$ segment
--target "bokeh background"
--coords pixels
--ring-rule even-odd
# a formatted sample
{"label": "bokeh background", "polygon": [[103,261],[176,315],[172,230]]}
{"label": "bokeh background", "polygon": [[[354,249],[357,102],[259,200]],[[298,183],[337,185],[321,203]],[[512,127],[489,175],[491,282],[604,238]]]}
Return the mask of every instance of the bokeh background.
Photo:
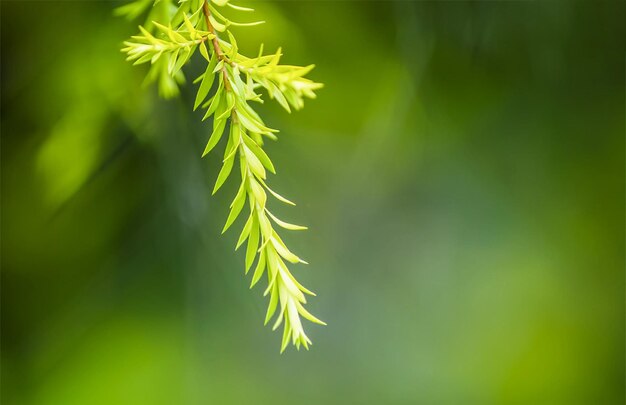
{"label": "bokeh background", "polygon": [[[236,187],[233,180],[214,198],[209,194],[220,165],[216,156],[199,159],[211,127],[191,111],[196,86],[188,83],[178,100],[160,101],[153,86],[141,87],[146,68],[128,65],[118,49],[139,23],[112,16],[121,3],[105,1],[1,1],[2,96],[2,404],[624,404],[624,175],[625,3],[616,1],[539,2],[281,1],[239,2],[254,7],[267,25],[235,31],[244,52],[255,52],[260,41],[270,50],[283,45],[285,63],[318,65],[310,77],[327,85],[303,111],[289,115],[270,102],[259,109],[270,125],[281,129],[280,140],[267,146],[279,172],[270,179],[276,190],[300,203],[296,208],[274,205],[284,218],[309,225],[309,232],[286,235],[289,244],[312,264],[293,269],[302,282],[319,294],[309,305],[329,326],[306,325],[314,344],[311,351],[279,353],[280,335],[261,325],[266,304],[260,287],[250,291],[243,273],[243,252],[232,252],[238,232],[219,234]],[[187,70],[189,78],[203,69],[198,59]]]}

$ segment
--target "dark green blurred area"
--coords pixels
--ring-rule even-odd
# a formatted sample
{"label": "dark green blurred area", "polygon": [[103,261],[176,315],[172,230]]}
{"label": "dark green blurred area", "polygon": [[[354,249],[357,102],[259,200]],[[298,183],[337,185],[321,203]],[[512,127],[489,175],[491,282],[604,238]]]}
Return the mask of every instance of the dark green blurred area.
{"label": "dark green blurred area", "polygon": [[[2,403],[9,404],[624,404],[624,154],[625,2],[458,2],[252,1],[265,26],[236,30],[243,52],[254,53],[260,41],[270,50],[283,45],[286,64],[317,64],[310,77],[327,85],[303,111],[289,115],[270,102],[259,108],[269,125],[281,129],[280,140],[267,146],[279,173],[270,179],[276,190],[299,203],[297,208],[274,205],[283,218],[310,226],[309,232],[285,235],[287,242],[312,265],[294,268],[295,275],[318,294],[309,305],[329,326],[306,325],[314,344],[311,351],[279,353],[280,334],[262,326],[266,303],[260,286],[251,291],[243,274],[243,252],[232,252],[238,232],[219,235],[236,187],[233,180],[215,198],[209,195],[220,164],[216,155],[199,159],[211,129],[192,108],[196,85],[188,84],[178,100],[158,101],[155,88],[140,86],[147,69],[126,64],[119,48],[138,25],[112,16],[112,10],[123,3],[92,1],[2,1]],[[186,70],[190,79],[203,69],[199,59]]]}

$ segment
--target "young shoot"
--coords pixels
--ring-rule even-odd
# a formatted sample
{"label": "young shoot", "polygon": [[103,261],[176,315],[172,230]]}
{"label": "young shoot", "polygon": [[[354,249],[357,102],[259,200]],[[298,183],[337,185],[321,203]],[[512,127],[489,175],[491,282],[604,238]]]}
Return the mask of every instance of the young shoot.
{"label": "young shoot", "polygon": [[313,65],[303,67],[279,64],[282,54],[280,49],[270,54],[264,54],[262,45],[256,58],[239,54],[237,42],[229,27],[258,25],[264,21],[240,22],[232,21],[227,17],[229,9],[252,12],[254,10],[233,4],[228,0],[138,0],[117,9],[118,13],[132,19],[147,13],[147,22],[139,28],[139,33],[125,42],[122,50],[134,64],[150,64],[146,81],[158,83],[159,93],[168,99],[179,94],[178,86],[186,83],[182,69],[197,52],[207,65],[205,71],[193,82],[199,84],[193,108],[204,110],[203,120],[211,118],[212,128],[202,158],[213,151],[222,138],[226,137],[226,146],[222,155],[222,166],[214,186],[213,195],[217,192],[229,177],[238,162],[240,184],[232,202],[222,233],[226,231],[244,211],[247,218],[238,238],[236,249],[245,244],[245,274],[251,273],[251,289],[265,276],[268,281],[263,295],[269,297],[269,303],[264,322],[268,324],[273,318],[273,330],[283,326],[281,354],[289,344],[308,349],[311,341],[305,333],[301,318],[323,325],[326,324],[305,310],[306,295],[315,295],[298,282],[289,269],[288,264],[307,263],[288,248],[278,233],[279,229],[298,231],[308,228],[286,222],[271,214],[269,196],[289,205],[296,205],[267,186],[268,172],[275,174],[274,165],[264,149],[264,139],[276,140],[277,130],[269,127],[254,109],[253,104],[263,102],[263,93],[275,100],[288,112],[301,109],[305,98],[316,98],[315,91],[323,86],[304,77],[313,69]]}

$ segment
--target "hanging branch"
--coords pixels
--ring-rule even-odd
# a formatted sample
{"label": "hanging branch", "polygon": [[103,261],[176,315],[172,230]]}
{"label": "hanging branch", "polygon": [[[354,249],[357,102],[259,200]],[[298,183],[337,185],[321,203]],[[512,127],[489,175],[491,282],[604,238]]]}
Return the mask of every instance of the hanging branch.
{"label": "hanging branch", "polygon": [[[273,325],[274,330],[283,325],[282,353],[290,342],[299,349],[301,345],[307,348],[311,343],[302,326],[301,317],[315,323],[326,325],[304,309],[305,295],[315,295],[298,282],[287,267],[287,263],[306,263],[288,248],[276,231],[277,227],[292,231],[308,229],[303,226],[290,224],[274,216],[267,207],[268,193],[283,203],[296,205],[271,189],[266,183],[268,171],[275,174],[274,165],[264,150],[264,137],[275,140],[277,131],[268,127],[252,107],[250,102],[264,102],[257,90],[263,89],[287,111],[302,109],[305,98],[315,98],[315,91],[323,86],[304,77],[314,66],[303,67],[278,64],[282,55],[280,48],[275,54],[264,55],[262,45],[257,57],[247,57],[239,53],[236,41],[228,26],[253,26],[264,22],[238,23],[227,19],[221,12],[227,7],[242,11],[254,10],[230,4],[229,0],[188,0],[174,5],[171,0],[157,0],[152,7],[162,7],[161,22],[151,21],[149,28],[139,27],[141,33],[127,41],[123,50],[135,64],[150,63],[152,67],[148,76],[151,80],[158,79],[162,95],[171,96],[178,93],[177,83],[185,82],[181,70],[198,49],[207,64],[206,70],[194,83],[200,83],[193,107],[206,109],[203,120],[213,117],[213,129],[202,155],[206,156],[228,132],[227,142],[220,171],[213,190],[214,195],[231,174],[235,161],[239,162],[241,182],[233,201],[222,233],[226,232],[248,204],[248,216],[237,243],[236,250],[246,242],[245,267],[246,275],[256,261],[251,282],[251,289],[266,273],[268,282],[263,296],[269,295],[269,303],[265,319],[265,325],[276,315]],[[118,9],[120,14],[135,17],[149,9],[150,1],[140,0]],[[223,34],[228,37],[228,42],[219,36]]]}

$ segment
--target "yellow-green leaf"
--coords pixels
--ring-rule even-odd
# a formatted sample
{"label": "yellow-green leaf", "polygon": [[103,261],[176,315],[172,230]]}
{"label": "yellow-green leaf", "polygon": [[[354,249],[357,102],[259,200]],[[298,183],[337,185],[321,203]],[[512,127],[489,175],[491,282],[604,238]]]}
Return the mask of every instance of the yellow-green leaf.
{"label": "yellow-green leaf", "polygon": [[240,187],[238,192],[235,197],[231,205],[231,209],[228,217],[222,232],[223,234],[229,228],[240,213],[245,203],[246,199],[246,193],[244,187]]}
{"label": "yellow-green leaf", "polygon": [[296,225],[285,222],[279,219],[270,212],[270,211],[266,209],[267,214],[271,217],[274,222],[280,226],[285,229],[292,230],[307,230],[308,228],[304,226]]}
{"label": "yellow-green leaf", "polygon": [[215,146],[219,141],[224,133],[224,129],[226,124],[227,119],[223,119],[218,121],[214,121],[214,126],[213,131],[210,137],[203,153],[202,157],[206,156]]}
{"label": "yellow-green leaf", "polygon": [[215,194],[227,179],[232,169],[234,161],[234,156],[224,161],[222,168],[219,173],[212,194]]}
{"label": "yellow-green leaf", "polygon": [[204,75],[195,100],[194,106],[194,110],[196,110],[200,104],[204,101],[210,90],[212,86],[214,81],[215,75],[212,71],[216,63],[216,57],[213,57],[209,63],[206,70]]}
{"label": "yellow-green leaf", "polygon": [[251,288],[257,283],[263,274],[265,270],[266,264],[266,258],[265,253],[266,252],[262,251],[259,256],[259,259],[253,275],[250,287]]}
{"label": "yellow-green leaf", "polygon": [[246,252],[245,266],[246,272],[249,270],[254,260],[259,241],[259,226],[256,220],[253,220],[248,241]]}

